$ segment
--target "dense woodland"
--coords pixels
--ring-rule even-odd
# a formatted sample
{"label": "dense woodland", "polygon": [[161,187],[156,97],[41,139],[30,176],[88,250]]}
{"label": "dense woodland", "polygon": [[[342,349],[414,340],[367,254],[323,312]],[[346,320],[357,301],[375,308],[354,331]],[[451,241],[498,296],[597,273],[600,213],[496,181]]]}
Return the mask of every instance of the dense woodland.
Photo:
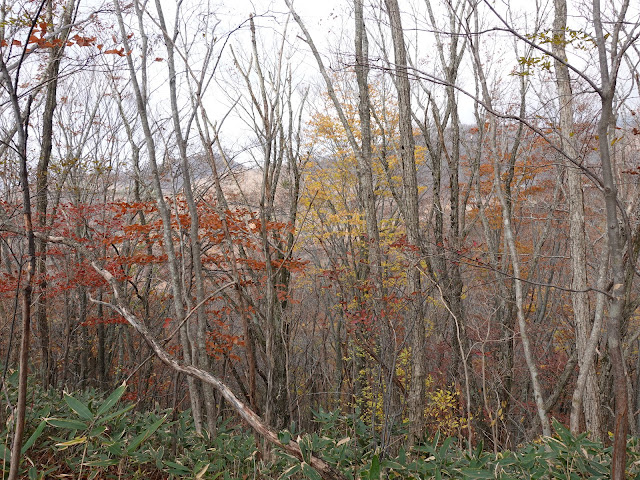
{"label": "dense woodland", "polygon": [[[232,15],[233,7],[206,2],[21,0],[3,2],[0,11],[0,349],[3,478],[45,478],[29,455],[46,437],[59,439],[39,459],[52,465],[62,450],[79,452],[74,478],[122,478],[123,461],[111,456],[113,426],[90,434],[104,443],[102,463],[89,463],[88,437],[76,433],[97,424],[76,423],[105,413],[118,402],[130,402],[124,414],[157,419],[127,450],[131,456],[166,421],[174,425],[158,469],[172,465],[185,438],[204,439],[203,452],[233,427],[243,432],[233,447],[260,462],[274,461],[273,448],[290,460],[277,475],[251,478],[377,478],[399,468],[379,461],[428,450],[448,436],[469,456],[512,451],[548,438],[581,438],[612,454],[603,476],[550,478],[623,478],[640,429],[640,333],[638,285],[640,244],[640,12],[634,0],[562,0],[526,2],[478,0],[342,0],[329,15],[315,16],[303,0],[257,1],[250,16]],[[342,471],[327,458],[357,435],[367,440],[367,476]],[[304,444],[312,433],[335,442],[320,449]],[[198,463],[196,479],[223,475]],[[65,414],[51,410],[63,400],[71,409]],[[71,429],[68,438],[52,431],[54,427]],[[578,455],[598,456],[585,446]]]}

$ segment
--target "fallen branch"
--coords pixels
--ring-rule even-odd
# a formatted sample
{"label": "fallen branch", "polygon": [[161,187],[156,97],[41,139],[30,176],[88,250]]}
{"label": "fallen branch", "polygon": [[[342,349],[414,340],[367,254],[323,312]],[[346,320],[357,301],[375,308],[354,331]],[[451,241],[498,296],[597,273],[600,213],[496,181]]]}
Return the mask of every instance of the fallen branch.
{"label": "fallen branch", "polygon": [[[116,305],[110,304],[110,307],[118,311],[127,321],[133,327],[137,330],[151,347],[161,361],[176,371],[193,377],[213,386],[249,425],[253,429],[271,444],[275,445],[300,460],[304,461],[302,452],[297,442],[293,441],[285,444],[280,441],[276,432],[263,422],[261,418],[246,405],[236,397],[226,384],[210,373],[194,366],[181,364],[161,346],[151,334],[145,325],[126,307],[117,281],[110,272],[100,267],[97,263],[92,261],[92,267],[111,285]],[[344,476],[334,470],[329,464],[317,457],[311,456],[309,463],[325,480],[346,480]]]}
{"label": "fallen branch", "polygon": [[[298,443],[292,440],[285,444],[280,441],[276,432],[272,429],[253,411],[245,404],[235,396],[228,386],[215,376],[206,371],[191,365],[183,365],[167,352],[151,334],[146,326],[127,308],[118,282],[110,272],[100,267],[93,259],[90,263],[95,270],[111,287],[114,296],[115,304],[106,304],[123,316],[126,320],[144,339],[150,346],[160,360],[175,371],[194,377],[214,387],[253,430],[267,441],[303,462],[305,461]],[[324,480],[348,480],[321,458],[311,455],[309,459],[309,465],[315,469]],[[89,258],[93,256],[83,244],[70,238],[55,236],[49,236],[41,232],[33,232],[36,237],[42,238],[51,243],[60,243],[76,249]],[[19,234],[25,234],[17,230],[7,230]]]}

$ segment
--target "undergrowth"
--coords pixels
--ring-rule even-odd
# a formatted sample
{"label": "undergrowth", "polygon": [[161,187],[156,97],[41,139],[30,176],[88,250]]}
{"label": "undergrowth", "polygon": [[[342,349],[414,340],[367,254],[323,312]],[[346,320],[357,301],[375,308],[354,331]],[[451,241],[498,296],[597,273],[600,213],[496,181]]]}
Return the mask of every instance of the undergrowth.
{"label": "undergrowth", "polygon": [[[319,474],[309,466],[310,454],[319,455],[349,479],[545,479],[608,479],[612,449],[581,435],[575,438],[562,424],[554,422],[554,437],[537,440],[514,451],[487,452],[481,443],[470,450],[461,448],[456,438],[437,435],[407,450],[399,446],[393,454],[382,454],[370,429],[355,415],[345,415],[338,412],[317,412],[318,433],[302,434],[293,429],[279,433],[283,443],[297,439],[304,457],[302,462],[278,450],[273,450],[264,458],[253,434],[237,423],[228,420],[219,422],[215,433],[199,435],[195,432],[189,411],[174,412],[170,410],[135,411],[135,404],[121,400],[127,386],[122,385],[106,398],[94,389],[65,395],[30,386],[30,403],[22,460],[22,476],[31,480],[61,478],[104,479],[145,479],[186,478],[232,480],[263,479],[320,479]],[[1,429],[0,452],[0,470],[3,479],[8,475],[11,417]],[[637,441],[631,438],[628,445],[628,478],[640,477],[640,456]],[[14,378],[9,378],[9,394],[15,393]]]}

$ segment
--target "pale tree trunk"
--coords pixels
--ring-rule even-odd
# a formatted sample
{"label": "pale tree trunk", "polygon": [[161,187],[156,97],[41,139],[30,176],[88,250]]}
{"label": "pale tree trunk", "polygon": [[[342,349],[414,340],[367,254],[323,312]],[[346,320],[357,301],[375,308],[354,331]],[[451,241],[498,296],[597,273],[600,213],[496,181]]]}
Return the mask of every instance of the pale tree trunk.
{"label": "pale tree trunk", "polygon": [[[170,273],[170,280],[173,296],[173,303],[176,323],[181,325],[185,315],[181,278],[174,246],[170,212],[165,201],[158,168],[155,143],[148,118],[146,107],[146,67],[142,69],[143,82],[139,82],[131,55],[126,55],[131,82],[134,92],[137,107],[137,111],[143,131],[151,169],[156,202],[163,226],[163,239],[168,261]],[[200,397],[193,378],[189,376],[188,381],[193,418],[196,431],[200,433],[202,429],[202,411]],[[120,7],[120,0],[116,0],[114,4],[121,36],[126,52],[131,50]],[[193,364],[190,344],[186,331],[186,327],[182,326],[180,333],[184,359],[187,364]],[[138,18],[141,25],[142,15],[138,3],[134,2],[138,14]],[[146,35],[141,27],[141,34],[146,41]],[[145,56],[143,62],[147,61]]]}
{"label": "pale tree trunk", "polygon": [[[194,197],[187,151],[187,141],[183,135],[177,101],[177,77],[175,63],[175,41],[178,36],[180,4],[177,9],[175,19],[173,37],[169,36],[160,1],[156,0],[156,6],[167,49],[167,59],[169,70],[169,85],[171,112],[176,140],[180,155],[182,175],[184,184],[183,189],[190,216],[190,227],[189,236],[190,246],[196,290],[197,314],[197,324],[195,340],[197,349],[194,353],[195,364],[204,370],[209,368],[209,359],[206,348],[206,337],[205,292],[201,254],[201,242],[199,236],[199,220],[197,206]],[[207,425],[210,433],[215,432],[217,411],[213,388],[205,383],[203,389]],[[186,131],[188,137],[190,119]]]}
{"label": "pale tree trunk", "polygon": [[532,350],[529,338],[524,311],[524,301],[519,258],[513,233],[513,229],[509,209],[500,179],[500,165],[498,161],[498,155],[493,155],[494,169],[494,186],[496,194],[502,207],[502,211],[505,242],[509,251],[513,271],[516,308],[516,314],[525,357],[531,379],[534,396],[538,414],[542,425],[543,434],[546,436],[551,436],[550,424],[544,402],[542,389],[538,377],[538,370]]}
{"label": "pale tree trunk", "polygon": [[[440,289],[442,298],[450,318],[447,326],[453,342],[459,344],[453,350],[450,361],[448,381],[456,382],[460,377],[460,366],[463,365],[465,379],[469,377],[464,356],[469,352],[464,307],[462,296],[463,284],[459,259],[455,252],[461,251],[466,234],[464,230],[466,198],[461,195],[459,182],[461,131],[456,86],[460,64],[467,47],[467,38],[460,39],[461,24],[456,20],[466,14],[468,2],[448,3],[447,7],[449,24],[446,30],[438,26],[431,0],[425,0],[430,23],[434,31],[436,54],[444,75],[446,99],[441,113],[432,91],[423,81],[419,82],[428,99],[424,107],[425,115],[423,124],[414,113],[415,121],[421,128],[431,162],[433,183],[433,205],[431,214],[434,218],[432,243],[423,239],[427,265],[432,282]],[[449,177],[448,186],[450,212],[448,230],[445,226],[442,196],[442,175],[445,161]],[[467,395],[467,417],[471,414],[470,395]],[[450,33],[445,43],[442,38],[443,29]],[[411,426],[419,434],[420,425]],[[465,382],[466,392],[470,390],[469,382]],[[446,139],[445,134],[450,134],[450,141]],[[430,130],[429,125],[434,126],[435,132]]]}
{"label": "pale tree trunk", "polygon": [[[393,383],[396,379],[396,362],[398,351],[395,326],[385,313],[381,299],[386,297],[381,246],[372,169],[373,159],[372,147],[371,108],[368,78],[369,72],[368,37],[364,20],[363,4],[362,0],[355,0],[355,68],[358,87],[358,110],[360,122],[361,150],[356,154],[358,185],[363,207],[366,226],[366,240],[365,253],[368,259],[367,280],[371,281],[373,287],[372,294],[371,308],[375,324],[379,326],[381,333],[378,341],[380,348],[379,362],[384,380],[383,402],[384,406],[383,449],[389,444],[391,427],[397,416],[399,387]],[[423,388],[420,392],[414,393],[413,398],[420,398],[420,403],[424,402],[424,382],[415,382],[411,384]],[[422,430],[422,421],[415,421],[415,431]],[[419,355],[413,358],[413,362],[422,362]],[[417,410],[422,411],[422,406]]]}
{"label": "pale tree trunk", "polygon": [[[382,445],[383,449],[389,444],[390,434],[390,426],[395,420],[397,403],[397,388],[394,384],[397,350],[394,326],[383,311],[384,306],[380,300],[386,296],[382,263],[382,255],[372,168],[373,157],[372,149],[371,109],[368,78],[369,72],[368,37],[364,20],[363,4],[362,0],[355,0],[355,67],[358,90],[358,112],[360,121],[361,149],[356,155],[357,163],[356,172],[358,180],[358,187],[364,212],[366,227],[365,246],[364,250],[367,260],[366,280],[372,283],[370,308],[375,324],[379,326],[381,334],[377,340],[380,351],[379,360],[383,382],[383,410],[384,416]],[[376,357],[375,352],[370,352],[371,356]]]}
{"label": "pale tree trunk", "polygon": [[[359,189],[363,206],[367,232],[366,245],[364,251],[369,260],[369,271],[375,291],[372,303],[373,313],[378,321],[385,321],[380,314],[381,310],[380,299],[384,293],[382,259],[382,255],[376,208],[376,200],[373,182],[372,160],[371,105],[369,94],[368,74],[369,70],[368,59],[368,41],[363,16],[363,1],[354,0],[355,12],[355,25],[356,75],[359,95],[358,104],[361,132],[361,143],[359,144],[336,93],[333,84],[322,59],[310,34],[289,0],[284,0],[303,33],[305,39],[313,54],[325,82],[326,89],[347,136],[347,140],[356,158]],[[383,409],[387,420],[392,412],[392,400],[394,396],[392,390],[395,368],[395,339],[391,332],[393,326],[386,323],[380,327],[384,333],[382,341],[385,354],[380,360],[381,366],[386,375],[384,400],[385,404]],[[383,436],[383,445],[390,432],[390,426],[386,420]],[[420,383],[424,384],[424,375]],[[421,395],[421,402],[425,398]]]}
{"label": "pale tree trunk", "polygon": [[[265,345],[265,354],[267,362],[267,389],[265,403],[265,417],[267,424],[277,429],[287,428],[290,421],[286,358],[288,343],[288,328],[282,306],[278,296],[278,289],[284,287],[288,290],[288,286],[276,286],[278,274],[272,263],[277,253],[272,244],[276,242],[268,228],[268,223],[273,220],[274,210],[274,198],[278,185],[280,170],[282,165],[284,145],[278,145],[283,120],[281,111],[285,99],[280,99],[282,84],[282,68],[284,43],[281,45],[273,78],[275,81],[271,91],[272,97],[269,97],[258,51],[254,18],[250,17],[252,50],[260,93],[258,97],[254,95],[247,74],[245,78],[253,98],[261,98],[262,106],[254,99],[254,107],[259,112],[262,130],[258,136],[262,138],[263,146],[263,173],[260,202],[260,232],[266,272]],[[282,267],[276,270],[282,271]]]}
{"label": "pale tree trunk", "polygon": [[375,314],[379,316],[378,299],[384,295],[381,246],[376,207],[376,200],[373,181],[372,160],[371,107],[368,82],[369,66],[367,34],[363,17],[363,0],[355,0],[355,41],[356,63],[355,68],[359,94],[358,109],[360,121],[361,137],[361,153],[356,156],[358,164],[357,172],[359,185],[362,192],[367,232],[367,242],[370,271],[375,289],[374,298],[374,306]]}
{"label": "pale tree trunk", "polygon": [[[246,109],[251,112],[255,134],[261,145],[262,153],[262,180],[259,205],[261,247],[265,261],[264,306],[259,309],[263,315],[264,345],[267,366],[266,378],[265,418],[268,424],[276,428],[285,428],[290,422],[289,390],[287,368],[290,328],[287,310],[290,276],[286,266],[274,268],[274,261],[285,261],[291,254],[289,242],[285,244],[279,233],[271,230],[268,225],[276,219],[276,209],[274,204],[279,185],[284,159],[291,157],[288,153],[292,147],[288,142],[293,140],[290,135],[285,135],[285,110],[292,100],[290,92],[286,95],[291,79],[289,65],[285,65],[285,32],[282,36],[283,40],[275,55],[275,65],[266,75],[262,68],[264,63],[259,54],[254,17],[249,17],[252,56],[249,67],[243,67],[233,51],[234,62],[244,81],[252,104]],[[295,224],[298,194],[290,199],[289,217]],[[300,180],[293,178],[294,183]],[[293,121],[292,114],[288,118]]]}
{"label": "pale tree trunk", "polygon": [[[592,348],[588,349],[587,344],[592,332],[592,326],[588,293],[586,235],[581,171],[572,163],[567,162],[566,167],[567,179],[570,229],[569,233],[571,257],[572,280],[571,287],[574,291],[571,295],[573,309],[578,360],[580,371],[573,397],[570,424],[571,431],[575,434],[579,433],[581,412],[584,412],[586,427],[594,439],[600,439],[602,434],[600,398],[599,389],[594,366],[595,342]],[[561,146],[568,156],[577,160],[578,152],[575,146],[574,133],[574,113],[569,71],[566,65],[556,60],[555,65],[556,80],[559,96],[560,115],[559,119]],[[554,53],[558,58],[566,59],[565,36],[567,17],[567,0],[555,0],[554,38],[553,47]]]}
{"label": "pale tree trunk", "polygon": [[[99,267],[96,263],[92,262],[93,267],[111,286],[116,304],[114,308],[139,332],[161,361],[177,372],[196,377],[200,380],[209,384],[217,390],[247,424],[268,442],[282,449],[302,461],[307,461],[320,475],[324,480],[345,480],[345,477],[316,455],[312,454],[303,455],[298,443],[292,440],[285,444],[280,441],[277,432],[272,429],[236,397],[234,393],[219,379],[207,371],[191,365],[182,365],[166,352],[163,348],[152,336],[144,324],[130,312],[126,305],[121,291],[114,277],[107,271]],[[64,239],[57,238],[53,240],[64,243]]]}
{"label": "pale tree trunk", "polygon": [[[493,175],[494,191],[501,205],[504,240],[509,253],[513,274],[514,296],[516,307],[516,315],[525,358],[531,380],[534,398],[539,419],[545,436],[551,436],[551,429],[538,374],[538,368],[536,364],[529,338],[524,310],[524,299],[519,257],[516,246],[512,225],[510,199],[506,197],[501,175],[502,171],[497,150],[497,129],[495,116],[491,115],[489,119],[489,154],[492,158],[494,170]],[[475,71],[480,88],[483,100],[488,109],[493,112],[493,103],[480,58],[478,46],[475,42],[472,51]],[[525,95],[524,82],[524,77],[521,84],[521,95]],[[513,151],[512,158],[516,155],[518,151]]]}
{"label": "pale tree trunk", "polygon": [[403,173],[402,178],[403,187],[402,202],[408,242],[413,248],[409,254],[409,267],[407,273],[407,294],[409,298],[409,314],[407,320],[411,333],[410,342],[413,360],[411,367],[411,383],[408,400],[409,408],[409,422],[413,425],[412,436],[420,435],[423,422],[424,394],[425,389],[426,371],[424,360],[425,336],[425,326],[422,314],[421,281],[419,267],[420,258],[417,254],[421,246],[418,201],[417,173],[415,159],[415,144],[413,135],[410,85],[407,68],[407,56],[398,0],[384,0],[389,18],[394,51],[395,81],[398,97],[400,141],[400,155]]}

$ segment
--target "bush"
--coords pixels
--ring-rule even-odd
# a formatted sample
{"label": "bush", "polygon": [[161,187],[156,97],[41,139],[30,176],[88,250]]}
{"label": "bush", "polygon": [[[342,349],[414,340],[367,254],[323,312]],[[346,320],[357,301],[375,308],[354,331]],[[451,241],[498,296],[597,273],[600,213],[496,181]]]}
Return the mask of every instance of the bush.
{"label": "bush", "polygon": [[[554,436],[523,446],[516,451],[486,452],[480,443],[473,450],[463,449],[456,438],[436,436],[407,450],[400,446],[392,456],[377,449],[378,440],[357,413],[346,415],[336,412],[319,412],[314,415],[319,426],[317,434],[298,434],[293,426],[279,435],[283,444],[297,439],[303,453],[303,462],[277,449],[266,459],[262,459],[253,434],[229,421],[220,421],[215,435],[198,435],[193,426],[190,411],[174,412],[170,410],[135,412],[135,404],[121,400],[127,387],[123,384],[106,398],[95,390],[60,395],[53,391],[43,391],[32,385],[29,392],[31,403],[26,428],[26,440],[23,446],[22,478],[41,479],[65,475],[86,479],[144,478],[148,480],[171,478],[186,478],[231,480],[250,478],[319,480],[319,474],[308,465],[311,454],[320,456],[348,479],[528,479],[604,479],[609,477],[611,448],[588,439],[585,434],[575,437],[560,423],[554,422]],[[640,477],[640,459],[636,439],[629,440],[628,478]],[[3,425],[0,459],[3,479],[8,474],[10,433]],[[16,374],[9,377],[8,392],[15,397]]]}

